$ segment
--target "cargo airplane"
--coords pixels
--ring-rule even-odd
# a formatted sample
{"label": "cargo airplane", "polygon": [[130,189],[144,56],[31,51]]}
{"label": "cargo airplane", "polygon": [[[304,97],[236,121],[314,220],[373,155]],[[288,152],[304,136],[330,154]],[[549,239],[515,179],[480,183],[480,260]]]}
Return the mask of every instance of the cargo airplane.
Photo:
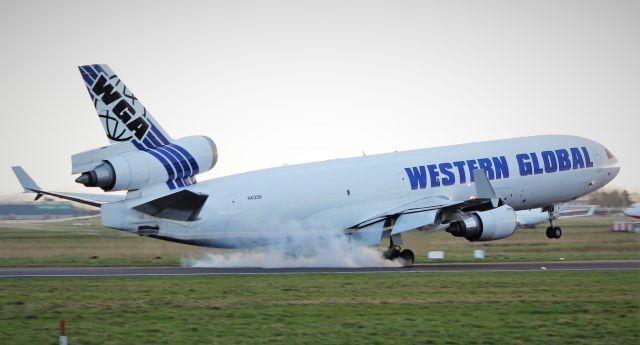
{"label": "cargo airplane", "polygon": [[[618,161],[605,147],[595,141],[575,136],[557,135],[534,136],[391,153],[278,167],[232,175],[201,182],[195,177],[214,168],[219,156],[215,142],[206,136],[191,136],[178,139],[172,138],[110,68],[102,63],[78,67],[111,145],[72,155],[72,174],[81,174],[75,181],[89,187],[98,187],[105,191],[126,191],[126,195],[64,193],[43,190],[19,167],[13,168],[25,191],[67,199],[101,208],[101,221],[104,226],[165,240],[211,247],[234,248],[265,246],[286,241],[297,232],[338,230],[352,240],[374,246],[388,240],[388,248],[383,255],[388,259],[401,258],[408,266],[414,262],[414,254],[408,249],[402,250],[402,233],[414,230],[430,231],[444,229],[452,235],[471,241],[493,241],[513,235],[517,224],[515,210],[543,207],[553,215],[553,205],[575,199],[600,188],[612,180],[619,172]],[[549,216],[549,237],[560,238],[561,231]]]}

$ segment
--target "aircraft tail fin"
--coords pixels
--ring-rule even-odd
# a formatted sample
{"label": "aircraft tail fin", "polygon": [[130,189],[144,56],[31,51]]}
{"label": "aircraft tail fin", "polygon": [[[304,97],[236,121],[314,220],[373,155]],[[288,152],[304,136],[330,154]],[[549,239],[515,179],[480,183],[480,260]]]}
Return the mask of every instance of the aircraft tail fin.
{"label": "aircraft tail fin", "polygon": [[202,136],[191,136],[175,140],[164,130],[124,83],[105,63],[79,66],[81,74],[107,136],[112,145],[79,153],[72,157],[72,172],[83,174],[75,181],[89,187],[99,187],[106,191],[133,190],[147,189],[165,183],[170,190],[185,187],[196,183],[195,176],[212,168],[217,159],[217,150],[214,143],[210,138]]}
{"label": "aircraft tail fin", "polygon": [[168,144],[172,139],[147,110],[118,76],[105,64],[79,65],[79,69],[104,129],[106,135],[111,143],[124,142],[130,142],[138,147],[150,148]]}

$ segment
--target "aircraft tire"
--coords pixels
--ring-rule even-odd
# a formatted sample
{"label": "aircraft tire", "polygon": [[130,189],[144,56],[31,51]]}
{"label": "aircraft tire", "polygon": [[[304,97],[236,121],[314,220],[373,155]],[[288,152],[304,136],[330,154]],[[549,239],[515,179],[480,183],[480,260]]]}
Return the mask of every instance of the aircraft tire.
{"label": "aircraft tire", "polygon": [[415,256],[413,252],[407,248],[400,253],[400,258],[402,258],[404,266],[411,266],[413,265],[415,260]]}
{"label": "aircraft tire", "polygon": [[554,228],[552,227],[548,227],[546,230],[546,236],[550,239],[554,238],[553,231]]}
{"label": "aircraft tire", "polygon": [[390,247],[385,251],[383,255],[385,259],[389,260],[393,260],[399,257],[400,257],[401,253],[398,247]]}

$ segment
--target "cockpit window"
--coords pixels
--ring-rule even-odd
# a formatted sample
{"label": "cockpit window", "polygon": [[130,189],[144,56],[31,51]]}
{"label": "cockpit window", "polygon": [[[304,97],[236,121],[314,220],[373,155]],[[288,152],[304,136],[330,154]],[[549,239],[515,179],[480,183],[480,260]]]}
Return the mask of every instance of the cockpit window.
{"label": "cockpit window", "polygon": [[608,159],[610,160],[615,158],[615,157],[609,150],[605,148],[605,151]]}

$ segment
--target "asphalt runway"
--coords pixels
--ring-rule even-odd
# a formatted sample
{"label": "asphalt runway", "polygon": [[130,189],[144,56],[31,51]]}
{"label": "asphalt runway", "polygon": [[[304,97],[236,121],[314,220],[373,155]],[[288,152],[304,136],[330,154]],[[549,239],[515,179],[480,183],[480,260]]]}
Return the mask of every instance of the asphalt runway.
{"label": "asphalt runway", "polygon": [[640,270],[640,260],[609,260],[607,261],[569,261],[547,262],[512,262],[490,263],[439,263],[419,264],[409,267],[380,267],[346,268],[315,267],[299,268],[206,268],[184,267],[12,267],[0,268],[0,278],[31,277],[86,277],[109,276],[177,276],[212,275],[225,275],[238,274],[242,275],[259,274],[297,274],[320,273],[358,273],[419,272],[423,273],[446,272],[521,272],[544,271],[611,270]]}

